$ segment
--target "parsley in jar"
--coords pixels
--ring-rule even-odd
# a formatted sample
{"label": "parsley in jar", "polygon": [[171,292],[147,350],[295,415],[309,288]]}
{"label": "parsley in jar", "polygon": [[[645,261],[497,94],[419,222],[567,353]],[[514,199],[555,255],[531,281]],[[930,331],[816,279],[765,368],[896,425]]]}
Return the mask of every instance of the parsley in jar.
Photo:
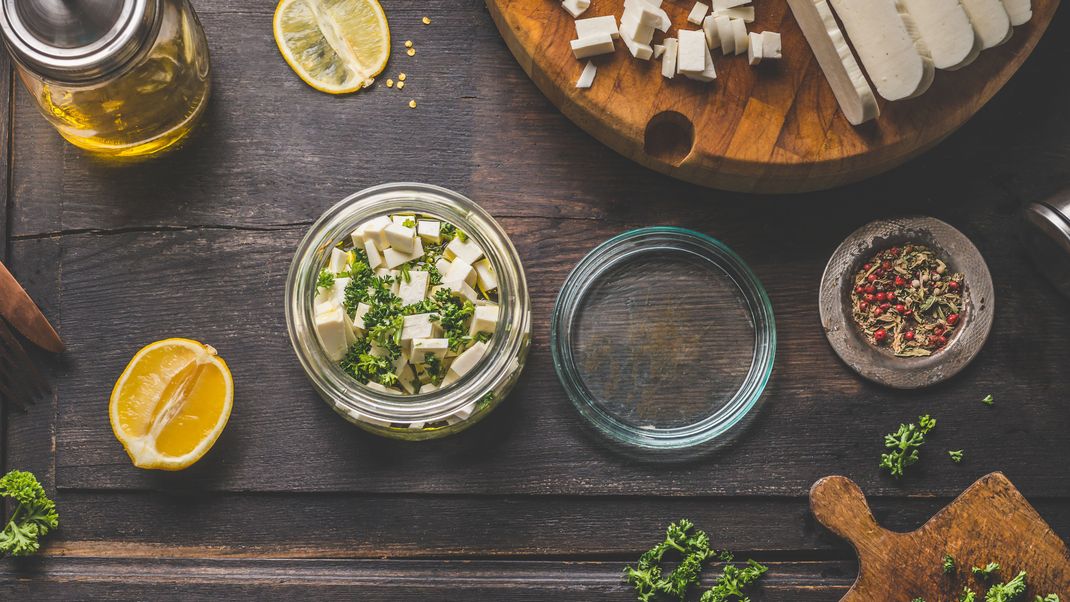
{"label": "parsley in jar", "polygon": [[332,248],[327,264],[320,272],[313,302],[316,332],[325,353],[351,377],[372,389],[400,394],[428,393],[451,385],[473,369],[492,344],[498,321],[497,282],[494,270],[479,244],[456,226],[432,216],[415,214],[395,214],[376,217],[359,225],[349,239]]}

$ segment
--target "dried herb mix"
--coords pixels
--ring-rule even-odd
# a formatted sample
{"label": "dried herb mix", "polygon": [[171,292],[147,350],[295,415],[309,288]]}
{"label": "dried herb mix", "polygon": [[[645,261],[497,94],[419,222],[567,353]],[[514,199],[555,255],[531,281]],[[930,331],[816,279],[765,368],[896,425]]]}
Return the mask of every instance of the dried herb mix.
{"label": "dried herb mix", "polygon": [[927,357],[946,345],[962,321],[965,308],[963,301],[965,286],[963,273],[951,273],[947,265],[930,249],[922,245],[909,244],[901,247],[895,246],[874,255],[856,275],[851,297],[854,321],[871,344],[889,349],[898,357]]}

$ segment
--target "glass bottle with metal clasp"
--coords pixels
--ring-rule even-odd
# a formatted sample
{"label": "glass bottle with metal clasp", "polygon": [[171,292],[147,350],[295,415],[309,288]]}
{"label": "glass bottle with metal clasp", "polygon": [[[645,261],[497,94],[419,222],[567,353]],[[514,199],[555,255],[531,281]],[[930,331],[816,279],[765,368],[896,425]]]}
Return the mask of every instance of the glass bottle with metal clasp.
{"label": "glass bottle with metal clasp", "polygon": [[79,147],[110,157],[140,157],[158,153],[175,145],[190,132],[203,113],[210,93],[209,52],[202,28],[188,0],[0,0],[0,29],[19,76],[44,115],[66,140]]}

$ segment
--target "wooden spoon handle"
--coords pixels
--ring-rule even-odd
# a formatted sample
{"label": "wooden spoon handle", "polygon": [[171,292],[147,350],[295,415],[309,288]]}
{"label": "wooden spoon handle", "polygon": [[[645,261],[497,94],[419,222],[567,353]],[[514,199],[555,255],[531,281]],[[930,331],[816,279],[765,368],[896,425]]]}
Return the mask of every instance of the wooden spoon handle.
{"label": "wooden spoon handle", "polygon": [[880,538],[884,531],[877,523],[860,488],[851,480],[842,476],[831,476],[820,479],[812,487],[810,493],[810,504],[813,515],[825,526],[833,532],[849,541],[858,549],[865,548]]}

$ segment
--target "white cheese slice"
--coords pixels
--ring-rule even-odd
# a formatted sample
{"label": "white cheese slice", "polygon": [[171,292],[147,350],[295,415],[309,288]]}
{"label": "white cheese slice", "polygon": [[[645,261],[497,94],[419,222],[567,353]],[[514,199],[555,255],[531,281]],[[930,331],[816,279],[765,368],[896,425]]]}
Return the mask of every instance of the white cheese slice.
{"label": "white cheese slice", "polygon": [[851,124],[858,125],[879,116],[879,108],[876,97],[854,57],[830,9],[824,0],[787,0],[792,12],[815,55],[845,116]]}
{"label": "white cheese slice", "polygon": [[652,59],[659,59],[664,54],[665,50],[665,46],[661,44],[652,44],[653,52]]}
{"label": "white cheese slice", "polygon": [[761,63],[763,46],[762,35],[756,32],[749,32],[748,55],[748,64],[753,66]]}
{"label": "white cheese slice", "polygon": [[394,248],[387,248],[383,253],[384,264],[388,269],[393,269],[403,264],[421,257],[425,254],[421,238],[415,238],[412,251],[408,253],[402,252]]}
{"label": "white cheese slice", "polygon": [[470,238],[462,242],[460,238],[455,238],[447,245],[446,250],[448,257],[451,261],[456,257],[471,265],[477,262],[484,255],[483,251],[480,247],[474,240]]}
{"label": "white cheese slice", "polygon": [[662,75],[667,78],[671,79],[675,76],[677,69],[677,62],[678,42],[676,38],[665,38],[663,42],[665,46],[665,53],[662,58]]}
{"label": "white cheese slice", "polygon": [[731,18],[726,16],[718,16],[714,18],[714,24],[718,32],[718,38],[720,43],[720,47],[724,55],[735,53],[735,38],[732,29]]}
{"label": "white cheese slice", "polygon": [[1008,12],[1000,0],[960,0],[981,43],[982,50],[994,47],[1002,44],[1009,40],[1013,31]]}
{"label": "white cheese slice", "polygon": [[1009,16],[1009,19],[1012,26],[1019,26],[1024,24],[1030,20],[1032,16],[1031,0],[1001,0]]}
{"label": "white cheese slice", "polygon": [[651,0],[625,0],[624,5],[624,12],[622,15],[622,21],[624,16],[632,15],[636,16],[641,23],[645,25],[652,26],[663,32],[667,31],[671,24],[668,14],[661,7],[661,1],[655,2]]}
{"label": "white cheese slice", "polygon": [[439,328],[437,321],[431,321],[432,313],[423,313],[404,316],[401,334],[401,341],[406,342],[416,339],[436,338]]}
{"label": "white cheese slice", "polygon": [[881,96],[891,101],[913,98],[923,93],[933,81],[935,71],[929,52],[920,39],[916,39],[908,22],[913,20],[901,13],[893,0],[830,0],[831,5],[842,23],[867,73]]}
{"label": "white cheese slice", "polygon": [[653,54],[653,48],[648,44],[638,42],[625,35],[622,30],[621,39],[633,57],[642,60],[649,60]]}
{"label": "white cheese slice", "polygon": [[776,32],[766,31],[761,33],[762,39],[762,56],[763,60],[778,60],[782,58],[782,51],[781,34]]}
{"label": "white cheese slice", "polygon": [[383,230],[393,222],[388,216],[378,216],[363,224],[363,238],[365,242],[371,241],[381,249],[387,246]]}
{"label": "white cheese slice", "polygon": [[448,371],[458,377],[462,377],[471,371],[483,356],[487,348],[486,342],[477,342],[455,358]]}
{"label": "white cheese slice", "polygon": [[689,13],[687,19],[688,22],[695,25],[701,25],[704,18],[709,12],[710,7],[706,4],[701,2],[696,2]]}
{"label": "white cheese slice", "polygon": [[374,241],[370,238],[366,238],[364,242],[364,248],[368,258],[369,265],[373,270],[379,267],[383,262],[383,258]]}
{"label": "white cheese slice", "polygon": [[328,304],[332,306],[342,306],[345,298],[345,289],[348,285],[351,279],[347,277],[336,277],[331,287],[324,289],[318,289],[313,303],[320,304]]}
{"label": "white cheese slice", "polygon": [[972,62],[981,51],[981,42],[975,34],[969,19],[959,0],[897,0],[902,9],[911,15],[919,34],[931,53],[934,66],[939,69],[955,70]]}
{"label": "white cheese slice", "polygon": [[348,266],[348,253],[336,247],[331,248],[331,254],[328,263],[328,269],[332,274],[337,274],[347,270]]}
{"label": "white cheese slice", "polygon": [[417,225],[417,233],[424,241],[437,244],[441,242],[441,222],[436,220],[420,220]]}
{"label": "white cheese slice", "polygon": [[336,362],[343,358],[348,348],[346,318],[344,310],[340,307],[336,307],[330,311],[316,315],[314,319],[316,332],[324,351],[330,360]]}
{"label": "white cheese slice", "polygon": [[715,10],[723,10],[750,4],[752,0],[712,0],[712,8]]}
{"label": "white cheese slice", "polygon": [[476,272],[478,287],[485,293],[496,290],[498,285],[495,273],[493,267],[485,257],[473,266]]}
{"label": "white cheese slice", "polygon": [[629,40],[639,44],[649,44],[653,37],[655,27],[650,25],[644,25],[636,15],[632,13],[625,13],[621,20],[619,32],[622,39]]}
{"label": "white cheese slice", "polygon": [[476,283],[477,275],[472,265],[457,257],[451,264],[449,271],[443,274],[442,281],[451,281],[462,280],[472,286]]}
{"label": "white cheese slice", "polygon": [[440,275],[444,275],[449,272],[451,266],[451,262],[442,257],[439,257],[434,264],[436,269],[439,271]]}
{"label": "white cheese slice", "polygon": [[713,60],[708,47],[703,44],[704,62],[704,69],[700,72],[681,72],[684,76],[690,79],[703,82],[709,82],[716,79],[716,72],[713,64]]}
{"label": "white cheese slice", "polygon": [[735,54],[740,55],[746,53],[749,44],[748,35],[745,22],[741,19],[730,19],[735,48]]}
{"label": "white cheese slice", "polygon": [[481,332],[494,333],[496,329],[499,315],[499,307],[496,305],[475,306],[470,326],[469,336],[474,336]]}
{"label": "white cheese slice", "polygon": [[347,349],[357,341],[357,333],[354,325],[349,315],[345,313],[343,308],[343,316],[345,327],[345,334]]}
{"label": "white cheese slice", "polygon": [[741,19],[748,23],[752,23],[755,19],[755,8],[752,6],[747,6],[745,7],[738,7],[715,10],[712,14],[715,16],[726,16],[732,18]]}
{"label": "white cheese slice", "polygon": [[564,0],[561,5],[573,18],[577,18],[589,8],[591,0]]}
{"label": "white cheese slice", "polygon": [[703,32],[698,30],[678,30],[679,49],[677,59],[678,72],[682,74],[691,73],[700,73],[705,70],[705,54],[708,50],[706,46],[705,36]]}
{"label": "white cheese slice", "polygon": [[591,36],[598,34],[608,34],[615,38],[619,37],[619,31],[616,19],[613,15],[605,15],[607,16],[593,17],[575,20],[575,25],[578,39]]}
{"label": "white cheese slice", "polygon": [[412,340],[411,347],[411,360],[413,364],[421,364],[426,363],[429,355],[440,359],[444,358],[449,348],[449,340],[445,338],[418,338]]}
{"label": "white cheese slice", "polygon": [[592,61],[588,61],[585,66],[576,82],[575,87],[585,89],[591,87],[596,76],[597,68]]}
{"label": "white cheese slice", "polygon": [[424,300],[427,292],[430,280],[430,276],[428,272],[420,270],[411,270],[409,273],[409,281],[402,278],[399,284],[398,296],[400,297],[402,306],[410,305]]}
{"label": "white cheese slice", "polygon": [[359,248],[363,248],[364,244],[364,229],[366,225],[362,224],[355,229],[351,234],[351,238],[353,246]]}
{"label": "white cheese slice", "polygon": [[365,330],[364,317],[370,310],[370,306],[366,303],[360,302],[357,307],[352,318],[354,329],[359,334]]}
{"label": "white cheese slice", "polygon": [[390,216],[393,224],[400,227],[410,227],[415,226],[415,216],[411,214],[394,214]]}
{"label": "white cheese slice", "polygon": [[415,244],[416,234],[416,229],[396,224],[391,224],[384,229],[384,234],[387,242],[391,248],[403,253],[411,253]]}
{"label": "white cheese slice", "polygon": [[719,30],[715,21],[715,15],[710,15],[705,17],[702,24],[704,33],[706,38],[707,47],[711,50],[719,48],[721,44],[720,39]]}
{"label": "white cheese slice", "polygon": [[610,34],[603,33],[573,40],[570,43],[572,50],[576,59],[583,59],[599,55],[613,53],[615,49],[613,38]]}

